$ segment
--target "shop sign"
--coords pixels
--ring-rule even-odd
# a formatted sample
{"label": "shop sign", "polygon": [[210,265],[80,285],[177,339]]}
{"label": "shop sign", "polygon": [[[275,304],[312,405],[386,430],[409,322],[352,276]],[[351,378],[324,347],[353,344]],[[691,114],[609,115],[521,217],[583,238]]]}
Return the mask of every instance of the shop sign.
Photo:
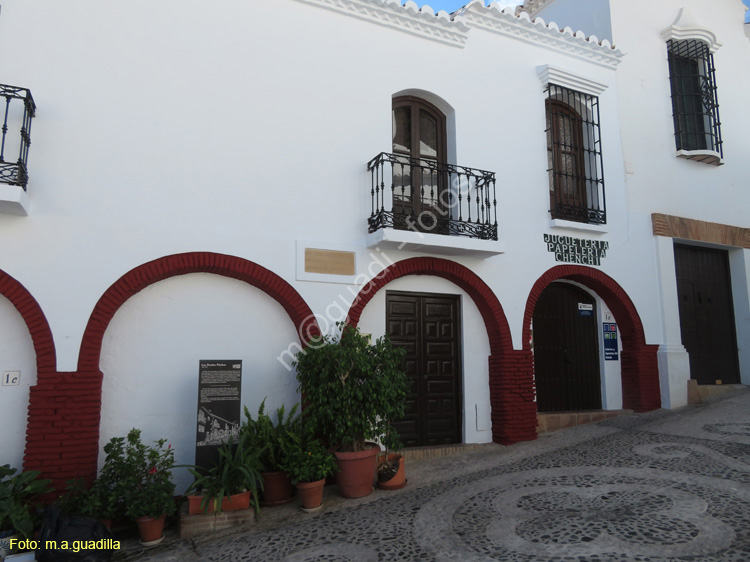
{"label": "shop sign", "polygon": [[593,316],[593,312],[594,308],[593,304],[582,303],[578,303],[578,310],[579,316]]}
{"label": "shop sign", "polygon": [[544,234],[544,241],[547,247],[548,252],[553,253],[557,262],[561,262],[597,266],[601,265],[602,258],[606,257],[606,252],[609,246],[607,241],[603,241],[582,239],[559,235]]}

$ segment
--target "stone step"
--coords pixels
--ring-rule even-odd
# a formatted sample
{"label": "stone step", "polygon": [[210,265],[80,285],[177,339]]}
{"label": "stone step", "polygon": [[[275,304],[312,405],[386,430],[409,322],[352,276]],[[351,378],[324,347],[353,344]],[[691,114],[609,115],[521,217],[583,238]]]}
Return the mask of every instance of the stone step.
{"label": "stone step", "polygon": [[541,413],[537,413],[538,423],[537,433],[540,435],[589,423],[601,421],[615,417],[624,414],[632,413],[634,410],[624,409],[622,410],[601,410],[583,411],[563,412]]}

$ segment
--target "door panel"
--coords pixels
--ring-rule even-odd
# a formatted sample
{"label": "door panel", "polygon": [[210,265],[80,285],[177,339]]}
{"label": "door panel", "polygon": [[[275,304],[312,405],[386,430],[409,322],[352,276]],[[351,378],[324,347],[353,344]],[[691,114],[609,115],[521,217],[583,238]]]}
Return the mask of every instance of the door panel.
{"label": "door panel", "polygon": [[405,446],[416,446],[459,443],[461,439],[461,403],[460,328],[460,310],[458,297],[426,294],[393,292],[389,291],[386,296],[386,309],[388,333],[393,345],[407,349],[407,374],[410,380],[406,416],[395,425]]}
{"label": "door panel", "polygon": [[[596,310],[594,298],[576,287],[561,283],[552,283],[542,294],[536,304],[533,318],[534,358],[538,411],[576,411],[601,409],[601,391]],[[579,305],[585,305],[592,308],[583,314]]]}
{"label": "door panel", "polygon": [[675,245],[675,258],[682,342],[690,356],[691,378],[696,379],[699,384],[715,384],[718,379],[725,384],[740,383],[737,348],[728,254],[723,251],[690,246]]}

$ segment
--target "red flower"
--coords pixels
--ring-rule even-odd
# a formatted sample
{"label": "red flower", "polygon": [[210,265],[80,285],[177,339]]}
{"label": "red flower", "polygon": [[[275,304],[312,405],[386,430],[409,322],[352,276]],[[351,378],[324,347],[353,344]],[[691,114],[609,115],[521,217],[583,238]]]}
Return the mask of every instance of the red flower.
{"label": "red flower", "polygon": [[149,474],[155,474],[157,472],[157,468],[156,467],[152,467],[150,471],[149,470]]}

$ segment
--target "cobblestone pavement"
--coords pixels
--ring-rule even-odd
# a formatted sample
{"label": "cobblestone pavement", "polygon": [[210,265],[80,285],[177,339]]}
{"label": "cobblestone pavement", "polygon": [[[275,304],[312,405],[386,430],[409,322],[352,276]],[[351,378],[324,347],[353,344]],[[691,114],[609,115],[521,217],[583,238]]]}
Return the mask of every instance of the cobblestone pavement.
{"label": "cobblestone pavement", "polygon": [[176,541],[152,551],[139,553],[129,559],[190,562],[200,561],[367,562],[387,560],[536,562],[541,561],[750,561],[750,389],[743,388],[710,403],[674,410],[629,415],[541,437],[536,441],[505,447],[491,445],[480,451],[407,464],[408,486],[399,492],[377,492],[362,500],[340,500],[334,488],[326,491],[326,510],[307,515],[292,506],[269,515],[262,511],[259,523],[246,528],[189,541]]}

